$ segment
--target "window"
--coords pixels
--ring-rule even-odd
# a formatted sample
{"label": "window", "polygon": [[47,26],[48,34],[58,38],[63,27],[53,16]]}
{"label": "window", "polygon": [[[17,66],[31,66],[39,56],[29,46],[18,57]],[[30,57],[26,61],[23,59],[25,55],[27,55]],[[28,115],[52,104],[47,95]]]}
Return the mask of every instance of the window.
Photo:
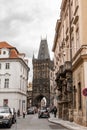
{"label": "window", "polygon": [[81,83],[79,81],[78,86],[78,97],[79,109],[80,111],[82,108],[82,104],[81,91]]}
{"label": "window", "polygon": [[9,88],[9,79],[5,79],[4,88]]}
{"label": "window", "polygon": [[10,63],[6,63],[6,69],[9,69],[10,67]]}
{"label": "window", "polygon": [[3,51],[4,56],[6,53],[6,51]]}
{"label": "window", "polygon": [[0,70],[1,68],[1,62],[0,64]]}
{"label": "window", "polygon": [[79,43],[80,45],[79,40],[79,30],[77,30],[76,33],[76,45],[77,49],[79,49],[79,45],[80,47]]}
{"label": "window", "polygon": [[76,86],[74,86],[74,93],[73,98],[74,100],[73,101],[74,109],[76,109]]}
{"label": "window", "polygon": [[8,99],[4,99],[3,102],[3,106],[8,106]]}

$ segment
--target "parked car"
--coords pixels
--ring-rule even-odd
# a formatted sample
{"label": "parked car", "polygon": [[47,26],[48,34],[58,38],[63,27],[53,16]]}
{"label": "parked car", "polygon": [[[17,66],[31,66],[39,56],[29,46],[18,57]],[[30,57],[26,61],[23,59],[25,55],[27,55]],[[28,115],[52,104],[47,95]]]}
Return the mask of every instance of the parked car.
{"label": "parked car", "polygon": [[34,107],[30,107],[29,109],[28,107],[27,114],[35,114],[35,108]]}
{"label": "parked car", "polygon": [[50,116],[49,112],[46,108],[44,109],[42,108],[38,110],[38,118],[44,118],[42,117],[46,118],[49,118]]}
{"label": "parked car", "polygon": [[15,123],[16,121],[16,115],[15,108],[11,108],[12,116],[12,123]]}
{"label": "parked car", "polygon": [[0,107],[0,125],[6,125],[9,129],[11,127],[12,123],[12,116],[11,109],[10,108],[6,106],[7,107],[1,106]]}

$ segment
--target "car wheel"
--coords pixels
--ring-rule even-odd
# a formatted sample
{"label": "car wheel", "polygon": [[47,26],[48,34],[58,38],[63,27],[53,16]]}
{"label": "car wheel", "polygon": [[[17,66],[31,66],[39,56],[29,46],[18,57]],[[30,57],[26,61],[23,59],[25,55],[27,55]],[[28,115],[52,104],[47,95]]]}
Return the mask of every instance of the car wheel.
{"label": "car wheel", "polygon": [[13,123],[10,123],[6,126],[9,128],[11,128],[12,124]]}

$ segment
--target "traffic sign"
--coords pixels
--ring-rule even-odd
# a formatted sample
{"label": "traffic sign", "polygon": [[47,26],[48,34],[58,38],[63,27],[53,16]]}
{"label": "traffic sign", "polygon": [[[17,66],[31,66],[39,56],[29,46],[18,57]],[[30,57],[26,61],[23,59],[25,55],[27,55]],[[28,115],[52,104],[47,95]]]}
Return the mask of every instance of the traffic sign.
{"label": "traffic sign", "polygon": [[83,91],[82,91],[84,96],[87,96],[87,88],[84,88]]}

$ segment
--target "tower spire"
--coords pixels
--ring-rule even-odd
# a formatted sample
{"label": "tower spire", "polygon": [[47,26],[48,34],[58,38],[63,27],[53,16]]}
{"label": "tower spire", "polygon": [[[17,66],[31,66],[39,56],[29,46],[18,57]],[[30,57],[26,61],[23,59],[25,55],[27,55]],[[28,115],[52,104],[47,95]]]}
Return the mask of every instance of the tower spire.
{"label": "tower spire", "polygon": [[41,39],[39,51],[38,55],[38,59],[42,59],[40,60],[45,59],[50,59],[49,51],[48,48],[47,39],[45,38],[46,39]]}

